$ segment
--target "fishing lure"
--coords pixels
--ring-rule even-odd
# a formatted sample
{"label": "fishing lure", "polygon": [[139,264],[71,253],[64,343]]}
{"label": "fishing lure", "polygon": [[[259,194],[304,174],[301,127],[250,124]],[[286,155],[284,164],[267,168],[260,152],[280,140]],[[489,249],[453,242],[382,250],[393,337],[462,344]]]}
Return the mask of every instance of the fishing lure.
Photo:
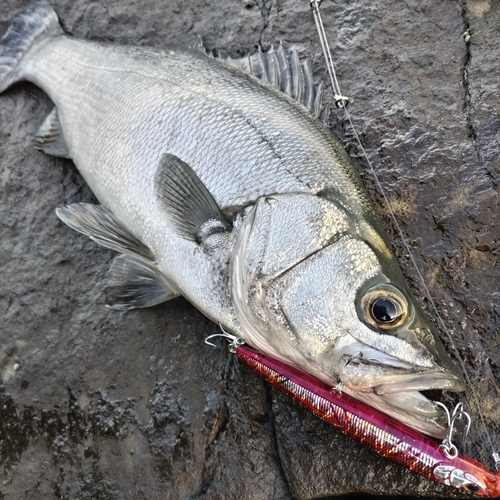
{"label": "fishing lure", "polygon": [[341,394],[334,388],[310,375],[241,344],[237,342],[232,344],[232,351],[236,352],[237,357],[273,386],[325,421],[368,446],[377,453],[394,461],[427,478],[452,487],[479,495],[493,497],[500,497],[500,472],[492,472],[473,459],[456,453],[449,453],[438,443],[389,416],[346,394]]}

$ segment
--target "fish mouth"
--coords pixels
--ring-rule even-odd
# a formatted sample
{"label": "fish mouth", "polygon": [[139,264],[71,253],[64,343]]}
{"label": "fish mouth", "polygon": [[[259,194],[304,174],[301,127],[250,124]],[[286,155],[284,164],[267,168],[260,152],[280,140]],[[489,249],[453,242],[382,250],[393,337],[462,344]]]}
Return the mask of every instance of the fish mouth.
{"label": "fish mouth", "polygon": [[338,376],[342,384],[342,390],[352,396],[403,422],[407,425],[427,435],[441,439],[445,437],[448,423],[446,413],[435,403],[418,391],[443,390],[458,392],[466,390],[462,378],[451,370],[436,366],[431,368],[415,366],[388,355],[362,344],[355,343],[341,350],[336,357],[338,362]]}

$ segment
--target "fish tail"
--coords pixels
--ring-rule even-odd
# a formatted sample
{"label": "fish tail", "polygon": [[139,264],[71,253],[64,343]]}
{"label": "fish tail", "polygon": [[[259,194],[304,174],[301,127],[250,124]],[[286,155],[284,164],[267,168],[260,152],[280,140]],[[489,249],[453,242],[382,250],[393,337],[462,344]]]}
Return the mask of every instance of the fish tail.
{"label": "fish tail", "polygon": [[34,44],[46,38],[64,33],[56,13],[50,5],[44,0],[37,0],[26,8],[18,17],[14,19],[0,43],[0,93],[16,82],[24,79],[22,72],[22,60],[24,56]]}

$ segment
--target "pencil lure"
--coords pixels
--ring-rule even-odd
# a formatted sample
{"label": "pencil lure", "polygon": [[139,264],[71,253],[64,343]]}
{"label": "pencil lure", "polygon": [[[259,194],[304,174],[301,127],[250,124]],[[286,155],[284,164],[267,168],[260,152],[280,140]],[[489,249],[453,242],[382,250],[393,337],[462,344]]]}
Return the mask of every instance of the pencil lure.
{"label": "pencil lure", "polygon": [[237,357],[273,386],[325,421],[365,444],[379,454],[407,467],[411,470],[427,478],[446,485],[483,496],[496,497],[500,496],[500,472],[491,472],[475,460],[458,454],[453,458],[449,458],[438,443],[389,416],[344,393],[340,395],[334,388],[312,376],[243,345],[238,345],[235,349]]}

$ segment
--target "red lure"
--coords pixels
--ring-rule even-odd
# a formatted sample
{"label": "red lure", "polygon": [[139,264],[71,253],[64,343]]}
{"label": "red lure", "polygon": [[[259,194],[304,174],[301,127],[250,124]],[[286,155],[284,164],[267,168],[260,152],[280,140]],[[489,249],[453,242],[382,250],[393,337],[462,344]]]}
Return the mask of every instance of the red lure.
{"label": "red lure", "polygon": [[236,346],[236,355],[253,370],[278,389],[322,419],[365,444],[382,456],[389,458],[430,479],[463,490],[486,496],[495,497],[500,496],[500,472],[491,472],[474,460],[460,455],[455,458],[447,458],[436,442],[390,417],[346,394],[339,395],[333,388],[312,376],[265,355],[261,354],[246,346]]}

